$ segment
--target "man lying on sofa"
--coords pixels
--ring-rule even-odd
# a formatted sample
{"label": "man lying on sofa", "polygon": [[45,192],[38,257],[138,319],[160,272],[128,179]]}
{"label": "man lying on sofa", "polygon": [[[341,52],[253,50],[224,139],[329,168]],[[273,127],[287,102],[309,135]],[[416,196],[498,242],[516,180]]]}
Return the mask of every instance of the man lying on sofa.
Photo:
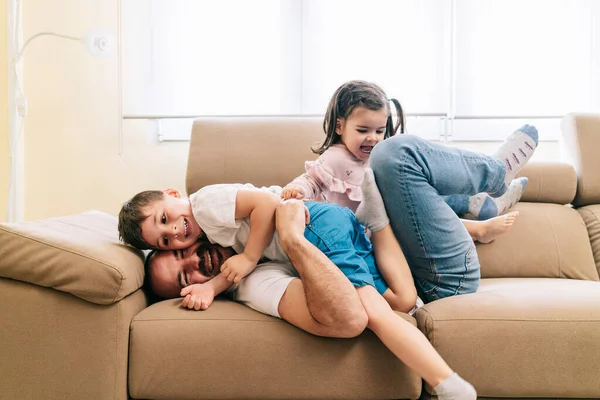
{"label": "man lying on sofa", "polygon": [[[270,262],[259,264],[253,272],[239,283],[231,286],[227,293],[234,299],[260,312],[280,318],[312,334],[330,337],[353,337],[358,335],[367,327],[367,317],[355,288],[345,275],[319,250],[304,237],[305,221],[304,204],[300,201],[287,201],[277,208],[276,215],[276,227],[280,242],[292,263]],[[186,250],[158,251],[150,254],[146,263],[147,274],[152,291],[163,299],[179,297],[181,289],[191,283],[204,283],[220,273],[220,267],[226,259],[235,254],[233,249],[200,241]],[[200,302],[189,303],[185,298],[183,306],[199,310]]]}

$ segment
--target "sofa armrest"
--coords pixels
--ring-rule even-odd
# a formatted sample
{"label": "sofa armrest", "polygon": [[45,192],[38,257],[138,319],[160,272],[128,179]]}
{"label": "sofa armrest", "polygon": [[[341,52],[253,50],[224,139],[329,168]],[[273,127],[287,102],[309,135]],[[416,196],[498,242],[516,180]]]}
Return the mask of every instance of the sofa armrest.
{"label": "sofa armrest", "polygon": [[138,290],[118,302],[108,305],[97,305],[60,291],[6,278],[0,278],[0,318],[1,322],[0,337],[0,399],[103,399],[128,400],[127,379],[128,375],[129,327],[134,317],[147,306],[145,295],[142,290]]}
{"label": "sofa armrest", "polygon": [[13,279],[70,293],[82,299],[97,304],[113,304],[139,289],[143,283],[144,272],[143,253],[118,241],[117,217],[98,211],[91,211],[75,215],[29,222],[0,224],[0,277]]}

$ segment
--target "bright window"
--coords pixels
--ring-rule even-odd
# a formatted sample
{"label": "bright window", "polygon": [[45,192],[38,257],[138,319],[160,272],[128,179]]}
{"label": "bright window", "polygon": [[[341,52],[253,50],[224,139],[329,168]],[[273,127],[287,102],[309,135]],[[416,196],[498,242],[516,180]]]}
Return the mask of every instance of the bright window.
{"label": "bright window", "polygon": [[[371,80],[381,85],[390,96],[399,99],[411,117],[408,123],[409,132],[432,138],[448,135],[455,140],[485,140],[503,138],[507,132],[525,122],[539,126],[542,141],[559,138],[559,117],[568,112],[600,112],[600,67],[600,35],[596,28],[600,7],[593,0],[316,0],[122,0],[123,52],[123,101],[125,117],[189,117],[205,115],[323,115],[330,96],[342,82],[352,79]],[[163,139],[187,139],[189,121],[163,119]]]}

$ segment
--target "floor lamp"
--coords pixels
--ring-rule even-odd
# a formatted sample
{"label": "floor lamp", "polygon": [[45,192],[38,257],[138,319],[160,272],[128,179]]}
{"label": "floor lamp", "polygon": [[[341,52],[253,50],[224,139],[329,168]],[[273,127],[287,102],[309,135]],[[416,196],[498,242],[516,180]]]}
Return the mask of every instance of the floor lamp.
{"label": "floor lamp", "polygon": [[45,35],[82,43],[92,55],[99,57],[107,57],[113,54],[115,38],[107,30],[99,29],[92,30],[85,37],[74,36],[53,32],[40,32],[33,35],[26,40],[23,45],[19,47],[19,6],[18,1],[14,4],[16,8],[14,15],[15,19],[13,37],[10,38],[9,51],[14,55],[10,64],[11,78],[9,84],[9,152],[10,156],[8,201],[6,218],[8,222],[17,222],[23,219],[22,201],[23,202],[22,188],[23,184],[22,172],[23,168],[23,151],[20,143],[22,136],[24,119],[27,115],[27,100],[23,92],[19,71],[21,62],[25,52],[33,41]]}

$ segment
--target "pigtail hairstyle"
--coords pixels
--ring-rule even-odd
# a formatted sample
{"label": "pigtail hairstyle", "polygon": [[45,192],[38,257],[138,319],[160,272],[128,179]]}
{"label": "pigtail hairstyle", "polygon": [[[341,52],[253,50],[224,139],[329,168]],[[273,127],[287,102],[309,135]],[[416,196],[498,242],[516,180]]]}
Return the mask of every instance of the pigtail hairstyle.
{"label": "pigtail hairstyle", "polygon": [[[400,134],[404,134],[406,127],[406,119],[404,111],[399,101],[395,98],[391,98],[390,101],[393,103],[396,110],[397,119],[398,121],[396,126],[392,130],[392,119],[391,114],[386,125],[386,133],[385,137],[386,139],[396,134],[400,127]],[[388,135],[388,132],[394,132],[392,133]]]}

